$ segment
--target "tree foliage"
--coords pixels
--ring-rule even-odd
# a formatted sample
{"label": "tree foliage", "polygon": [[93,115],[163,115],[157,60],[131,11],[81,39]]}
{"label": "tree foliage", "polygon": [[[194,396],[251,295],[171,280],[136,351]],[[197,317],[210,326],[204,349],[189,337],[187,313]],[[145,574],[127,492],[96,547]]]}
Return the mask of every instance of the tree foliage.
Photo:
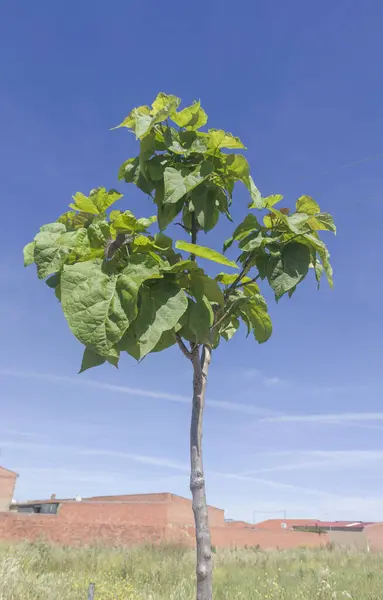
{"label": "tree foliage", "polygon": [[[216,349],[221,341],[231,339],[242,323],[260,344],[267,341],[273,331],[266,303],[258,285],[262,281],[268,281],[278,301],[284,294],[292,295],[311,269],[319,286],[323,273],[332,286],[332,272],[327,247],[320,237],[322,231],[336,232],[332,216],[323,212],[310,196],[301,196],[296,202],[294,211],[276,207],[283,200],[281,195],[262,196],[251,177],[249,163],[240,151],[246,148],[238,137],[219,129],[206,129],[207,115],[198,102],[180,110],[180,98],[160,92],[151,106],[140,106],[132,110],[119,126],[134,132],[139,145],[138,156],[126,159],[118,171],[119,180],[136,186],[154,202],[156,215],[150,218],[138,218],[129,210],[116,210],[113,205],[123,197],[120,192],[99,187],[88,194],[76,193],[68,210],[55,222],[44,225],[24,250],[24,265],[36,264],[38,278],[45,280],[60,301],[66,319],[72,332],[85,347],[80,371],[108,362],[117,366],[121,352],[126,352],[137,360],[143,359],[147,354],[163,350],[181,341],[192,347],[204,343]],[[223,253],[196,243],[198,231],[210,232],[222,217],[232,220],[231,209],[234,189],[237,183],[245,185],[249,193],[249,211],[223,246]],[[189,241],[171,239],[164,232],[176,219],[190,236]],[[229,270],[212,277],[208,267],[212,262],[223,266]],[[239,255],[236,261],[227,258],[225,252],[233,245],[237,246]],[[198,261],[204,259],[203,267]]]}

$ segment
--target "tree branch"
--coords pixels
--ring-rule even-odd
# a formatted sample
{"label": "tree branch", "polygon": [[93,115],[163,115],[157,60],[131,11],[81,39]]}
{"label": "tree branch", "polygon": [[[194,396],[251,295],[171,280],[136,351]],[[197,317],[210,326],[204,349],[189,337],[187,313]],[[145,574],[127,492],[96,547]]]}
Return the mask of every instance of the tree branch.
{"label": "tree branch", "polygon": [[188,350],[179,334],[176,333],[176,340],[178,344],[179,347],[185,356],[190,360],[192,360],[193,356],[193,354]]}
{"label": "tree branch", "polygon": [[238,288],[239,287],[243,287],[252,283],[254,283],[260,278],[260,274],[258,272],[257,276],[256,276],[250,280],[246,282],[239,282],[239,283],[234,289]]}

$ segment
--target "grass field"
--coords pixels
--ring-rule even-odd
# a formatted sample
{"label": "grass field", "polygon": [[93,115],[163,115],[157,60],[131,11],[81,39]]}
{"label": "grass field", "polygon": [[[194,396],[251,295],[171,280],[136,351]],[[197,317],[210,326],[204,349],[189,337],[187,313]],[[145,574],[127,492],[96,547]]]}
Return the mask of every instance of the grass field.
{"label": "grass field", "polygon": [[[54,548],[44,544],[31,544],[16,546],[0,545],[0,600],[86,600],[88,583],[94,582],[96,586],[95,600],[194,600],[194,553],[173,547],[157,549],[148,547],[128,550],[93,548],[76,549],[70,548]],[[383,600],[383,582],[382,555],[357,553],[335,550],[307,550],[276,552],[264,552],[253,550],[234,550],[215,553],[214,600],[331,600],[336,599]]]}

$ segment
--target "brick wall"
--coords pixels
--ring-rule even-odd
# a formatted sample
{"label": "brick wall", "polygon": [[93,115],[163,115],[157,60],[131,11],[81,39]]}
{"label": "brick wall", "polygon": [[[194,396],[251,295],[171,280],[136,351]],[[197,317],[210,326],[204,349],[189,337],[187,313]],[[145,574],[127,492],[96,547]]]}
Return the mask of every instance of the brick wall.
{"label": "brick wall", "polygon": [[[174,495],[170,495],[169,502],[167,506],[167,516],[168,524],[187,526],[194,526],[194,519],[192,507],[192,502],[188,499]],[[210,526],[224,526],[224,510],[209,506],[208,509]]]}
{"label": "brick wall", "polygon": [[377,523],[365,527],[364,532],[367,539],[369,549],[372,551],[383,551],[383,523]]}
{"label": "brick wall", "polygon": [[0,541],[22,542],[26,540],[31,542],[44,540],[55,544],[76,545],[100,544],[105,545],[129,545],[138,544],[143,542],[156,544],[166,540],[165,528],[140,525],[132,526],[132,525],[68,521],[54,515],[24,514],[11,512],[0,514]]}
{"label": "brick wall", "polygon": [[113,525],[118,525],[125,524],[131,526],[142,526],[165,527],[167,523],[167,503],[162,502],[146,504],[139,503],[115,502],[92,502],[82,501],[80,502],[67,502],[60,505],[59,511],[57,516],[60,521],[64,520],[68,522],[83,523],[101,523]]}
{"label": "brick wall", "polygon": [[9,510],[9,507],[13,498],[14,490],[17,476],[16,473],[13,473],[0,467],[0,512],[7,511]]}

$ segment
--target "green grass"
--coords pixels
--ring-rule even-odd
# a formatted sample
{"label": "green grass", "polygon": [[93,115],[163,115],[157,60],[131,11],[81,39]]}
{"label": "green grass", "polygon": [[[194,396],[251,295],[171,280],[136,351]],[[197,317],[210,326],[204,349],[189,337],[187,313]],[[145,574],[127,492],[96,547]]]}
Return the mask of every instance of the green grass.
{"label": "green grass", "polygon": [[[96,600],[194,600],[194,553],[173,547],[122,549],[88,548],[79,549],[51,547],[44,544],[0,545],[0,600],[86,600],[88,583],[96,583]],[[336,550],[304,550],[266,552],[251,550],[236,550],[215,552],[214,600],[338,600],[343,599],[366,600],[383,600],[383,582],[382,555]]]}

